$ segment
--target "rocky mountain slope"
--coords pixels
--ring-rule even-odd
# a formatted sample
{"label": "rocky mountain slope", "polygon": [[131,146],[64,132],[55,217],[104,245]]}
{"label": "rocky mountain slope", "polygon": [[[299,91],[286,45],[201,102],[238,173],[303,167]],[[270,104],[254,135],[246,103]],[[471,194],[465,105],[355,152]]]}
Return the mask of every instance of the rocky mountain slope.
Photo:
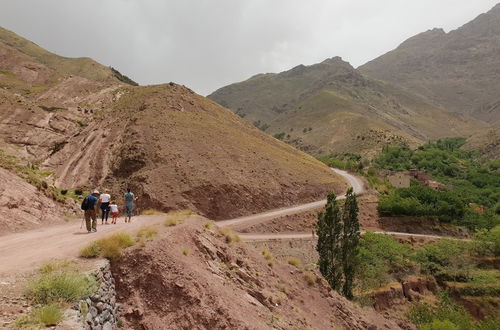
{"label": "rocky mountain slope", "polygon": [[434,29],[417,35],[403,42],[398,48],[367,63],[359,68],[361,72],[369,76],[403,86],[427,98],[451,111],[464,114],[468,114],[488,122],[498,122],[500,118],[500,54],[500,3],[488,12],[480,15],[470,22],[455,30],[446,33],[441,29]]}
{"label": "rocky mountain slope", "polygon": [[261,132],[227,110],[185,88],[171,83],[157,86],[133,86],[123,83],[116,72],[89,59],[69,59],[55,55],[7,30],[0,29],[0,140],[2,147],[19,160],[23,167],[49,171],[45,185],[55,184],[58,188],[73,189],[110,188],[115,195],[121,195],[126,187],[131,187],[140,198],[138,203],[140,209],[155,208],[166,210],[178,208],[190,208],[213,218],[224,218],[322,197],[329,190],[342,191],[343,185],[331,170],[311,157]]}
{"label": "rocky mountain slope", "polygon": [[336,57],[311,66],[300,65],[290,70],[277,74],[264,74],[255,76],[245,81],[224,87],[216,91],[208,97],[231,109],[249,122],[272,134],[277,134],[289,143],[314,154],[324,154],[334,152],[349,152],[372,153],[383,145],[407,142],[411,144],[447,136],[468,135],[483,125],[469,118],[451,114],[420,97],[393,85],[366,77],[340,58]]}
{"label": "rocky mountain slope", "polygon": [[216,227],[204,226],[205,221],[199,217],[192,218],[182,225],[161,230],[157,238],[142,249],[129,250],[120,260],[112,263],[112,271],[116,281],[117,300],[121,305],[125,328],[133,329],[305,329],[401,329],[397,324],[386,319],[370,308],[359,308],[329,289],[318,275],[313,265],[299,268],[270,259],[266,260],[263,255],[241,243],[227,241]]}

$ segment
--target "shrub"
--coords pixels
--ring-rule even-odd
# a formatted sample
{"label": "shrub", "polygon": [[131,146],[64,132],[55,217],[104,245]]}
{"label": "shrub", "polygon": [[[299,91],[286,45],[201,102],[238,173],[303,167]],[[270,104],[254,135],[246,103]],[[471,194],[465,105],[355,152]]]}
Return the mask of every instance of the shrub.
{"label": "shrub", "polygon": [[366,232],[361,239],[358,259],[359,269],[357,276],[361,289],[364,290],[384,285],[392,280],[397,279],[403,276],[414,268],[414,264],[412,261],[412,251],[409,245],[400,243],[391,236]]}
{"label": "shrub", "polygon": [[309,286],[311,286],[315,284],[317,280],[317,276],[314,273],[310,272],[305,272],[304,274],[304,278],[306,282]]}
{"label": "shrub", "polygon": [[178,219],[174,218],[167,218],[167,220],[165,220],[164,225],[168,227],[176,226],[178,223]]}
{"label": "shrub", "polygon": [[180,211],[174,211],[168,212],[168,216],[165,221],[164,224],[166,226],[174,226],[181,223],[190,216],[198,213],[188,210],[182,210]]}
{"label": "shrub", "polygon": [[185,248],[182,250],[182,254],[186,256],[189,254],[189,249]]}
{"label": "shrub", "polygon": [[235,233],[235,232],[228,228],[221,228],[219,231],[220,234],[225,237],[225,241],[230,244],[236,242],[240,242],[241,240],[240,236]]}
{"label": "shrub", "polygon": [[56,304],[51,304],[36,308],[33,312],[33,317],[41,324],[45,326],[53,326],[59,323],[63,318],[63,314],[62,310],[60,306]]}
{"label": "shrub", "polygon": [[46,304],[56,302],[72,302],[83,298],[89,295],[95,287],[95,279],[89,276],[75,272],[64,271],[64,272],[43,274],[31,280],[28,286],[28,296],[36,303]]}
{"label": "shrub", "polygon": [[436,326],[455,326],[455,328],[441,328],[444,329],[454,329],[465,330],[474,329],[474,324],[470,315],[463,307],[458,305],[450,298],[446,292],[441,292],[439,295],[439,301],[438,305],[434,307],[426,304],[417,304],[412,307],[407,314],[408,318],[419,327],[423,329],[442,329]]}
{"label": "shrub", "polygon": [[100,239],[96,241],[91,242],[86,246],[80,250],[80,257],[89,258],[94,258],[100,256],[111,260],[120,257],[123,249],[134,245],[134,241],[130,235],[125,233],[117,233],[108,237]]}
{"label": "shrub", "polygon": [[470,280],[471,276],[470,272],[472,264],[469,254],[470,243],[460,240],[442,239],[438,241],[424,246],[418,250],[416,256],[418,261],[421,265],[422,271],[426,273],[434,276],[439,280],[466,281]]}
{"label": "shrub", "polygon": [[101,252],[101,248],[97,241],[92,241],[80,250],[79,255],[80,257],[87,258],[95,258],[99,257]]}
{"label": "shrub", "polygon": [[484,229],[475,234],[473,242],[473,251],[479,255],[488,256],[500,256],[500,225],[488,231]]}
{"label": "shrub", "polygon": [[287,260],[288,264],[289,264],[297,268],[301,268],[302,267],[302,263],[300,259],[295,257],[291,257]]}
{"label": "shrub", "polygon": [[267,261],[271,261],[273,258],[273,254],[266,248],[261,251],[261,252],[264,257]]}

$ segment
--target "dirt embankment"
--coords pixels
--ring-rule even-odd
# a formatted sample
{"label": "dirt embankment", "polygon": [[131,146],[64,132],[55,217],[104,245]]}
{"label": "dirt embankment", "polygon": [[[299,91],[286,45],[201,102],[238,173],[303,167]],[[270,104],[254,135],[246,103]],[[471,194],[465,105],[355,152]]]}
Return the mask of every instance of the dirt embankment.
{"label": "dirt embankment", "polygon": [[297,327],[318,329],[335,328],[364,329],[399,329],[397,325],[376,314],[373,309],[360,309],[330,290],[319,278],[313,269],[308,271],[274,261],[271,267],[260,253],[245,246],[241,243],[228,243],[217,232],[217,228],[205,229],[201,218],[195,217],[182,225],[162,230],[156,240],[147,244],[145,248],[131,250],[118,261],[113,263],[112,268],[116,281],[118,300],[122,305],[126,328],[135,329],[264,329],[268,328],[287,329]]}
{"label": "dirt embankment", "polygon": [[36,188],[10,172],[0,167],[0,234],[11,232],[16,232],[36,227],[42,224],[49,224],[63,221],[65,216],[64,213],[67,213],[66,217],[69,219],[71,208],[55,202],[36,189]]}

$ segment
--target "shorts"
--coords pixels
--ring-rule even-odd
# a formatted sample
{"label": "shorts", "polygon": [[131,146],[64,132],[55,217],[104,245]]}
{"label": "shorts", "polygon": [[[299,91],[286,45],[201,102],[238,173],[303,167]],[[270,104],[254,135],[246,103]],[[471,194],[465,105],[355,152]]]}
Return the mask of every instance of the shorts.
{"label": "shorts", "polygon": [[119,213],[120,212],[113,212],[112,215],[112,217],[118,217]]}

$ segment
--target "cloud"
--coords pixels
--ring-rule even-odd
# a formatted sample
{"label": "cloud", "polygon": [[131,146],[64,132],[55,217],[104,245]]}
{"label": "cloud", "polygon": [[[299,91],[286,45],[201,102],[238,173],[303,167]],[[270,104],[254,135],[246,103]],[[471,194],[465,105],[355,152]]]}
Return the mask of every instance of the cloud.
{"label": "cloud", "polygon": [[432,0],[411,1],[389,0],[382,1],[362,0],[108,0],[22,0],[2,0],[0,7],[0,20],[5,28],[10,29],[49,50],[64,56],[89,56],[106,65],[111,65],[142,84],[152,84],[173,81],[187,85],[202,94],[207,94],[224,85],[245,79],[257,73],[282,71],[302,63],[310,64],[339,55],[356,67],[392,49],[408,37],[434,27],[442,27],[448,30],[458,27],[494,6],[497,0],[480,0],[458,3],[454,0]]}

